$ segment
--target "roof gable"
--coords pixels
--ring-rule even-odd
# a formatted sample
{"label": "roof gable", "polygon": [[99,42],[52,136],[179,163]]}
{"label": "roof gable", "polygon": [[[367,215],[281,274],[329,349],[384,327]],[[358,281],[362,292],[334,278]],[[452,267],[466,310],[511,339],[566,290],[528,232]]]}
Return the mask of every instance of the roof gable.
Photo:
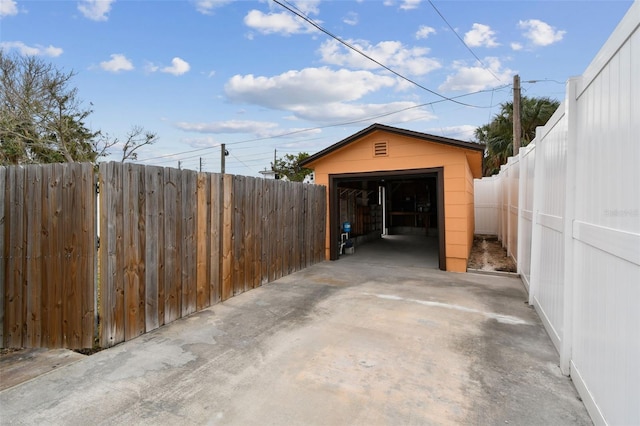
{"label": "roof gable", "polygon": [[307,158],[301,162],[301,166],[306,166],[362,138],[375,131],[382,131],[435,143],[447,145],[470,150],[476,152],[484,152],[485,145],[477,143],[469,142],[438,136],[428,134],[375,123],[372,125],[342,140]]}

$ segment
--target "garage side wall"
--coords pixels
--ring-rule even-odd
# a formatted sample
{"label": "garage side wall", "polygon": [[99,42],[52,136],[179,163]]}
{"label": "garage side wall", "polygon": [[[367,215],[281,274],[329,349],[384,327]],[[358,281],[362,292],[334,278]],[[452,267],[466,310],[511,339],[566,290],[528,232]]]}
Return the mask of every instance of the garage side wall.
{"label": "garage side wall", "polygon": [[474,177],[467,162],[466,177],[466,194],[467,198],[466,202],[467,210],[467,253],[470,253],[473,244],[475,224],[474,191]]}
{"label": "garage side wall", "polygon": [[[380,131],[375,131],[348,145],[319,159],[310,165],[314,170],[316,184],[329,186],[329,176],[338,174],[405,170],[444,167],[444,195],[446,269],[450,271],[465,272],[473,234],[473,176],[467,157],[467,149],[435,143]],[[328,221],[325,252],[326,258],[330,259],[330,225]],[[386,155],[375,155],[374,146],[379,146],[381,142],[386,142]],[[327,204],[330,210],[328,197]]]}

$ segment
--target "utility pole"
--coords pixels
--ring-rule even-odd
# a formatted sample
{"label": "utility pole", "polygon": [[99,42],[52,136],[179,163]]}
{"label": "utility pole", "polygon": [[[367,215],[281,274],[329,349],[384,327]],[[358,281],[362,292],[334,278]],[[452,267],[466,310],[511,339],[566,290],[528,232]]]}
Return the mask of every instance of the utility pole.
{"label": "utility pole", "polygon": [[225,157],[230,154],[229,153],[225,148],[225,144],[221,144],[221,174],[224,174],[225,172]]}
{"label": "utility pole", "polygon": [[202,161],[202,157],[199,157],[199,172],[202,173],[202,165],[203,165]]}
{"label": "utility pole", "polygon": [[226,150],[225,148],[225,144],[221,144],[221,174],[224,174],[225,172],[225,154]]}
{"label": "utility pole", "polygon": [[273,171],[275,171],[276,163],[277,153],[277,149],[274,149],[274,160],[272,168]]}
{"label": "utility pole", "polygon": [[519,75],[514,75],[513,80],[513,157],[518,155],[521,143],[521,105],[520,107],[521,99],[520,79]]}
{"label": "utility pole", "polygon": [[178,169],[181,170],[181,166],[182,164],[181,160],[178,160]]}

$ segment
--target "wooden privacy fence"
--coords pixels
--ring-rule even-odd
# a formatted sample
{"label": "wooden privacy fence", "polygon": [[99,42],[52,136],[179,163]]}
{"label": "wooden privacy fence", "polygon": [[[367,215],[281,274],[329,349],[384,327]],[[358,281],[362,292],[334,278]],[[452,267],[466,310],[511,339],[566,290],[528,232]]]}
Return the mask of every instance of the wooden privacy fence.
{"label": "wooden privacy fence", "polygon": [[109,346],[137,336],[160,326],[305,267],[324,259],[325,207],[325,187],[239,176],[197,173],[193,171],[114,163],[107,163],[100,166],[100,222],[101,226],[100,279],[101,346]]}
{"label": "wooden privacy fence", "polygon": [[[80,348],[91,347],[97,335],[100,346],[107,347],[129,339],[258,286],[324,260],[326,193],[325,187],[239,176],[198,173],[193,171],[107,162],[99,168],[99,219],[96,213],[96,178],[91,164],[66,164],[0,167],[0,314],[2,347],[55,347]],[[96,252],[98,227],[100,231],[100,249]],[[96,278],[96,260],[99,264],[99,272]]]}
{"label": "wooden privacy fence", "polygon": [[75,348],[92,347],[95,327],[94,279],[96,244],[96,215],[94,172],[92,164],[61,164],[0,167],[0,310],[2,347],[62,347]]}

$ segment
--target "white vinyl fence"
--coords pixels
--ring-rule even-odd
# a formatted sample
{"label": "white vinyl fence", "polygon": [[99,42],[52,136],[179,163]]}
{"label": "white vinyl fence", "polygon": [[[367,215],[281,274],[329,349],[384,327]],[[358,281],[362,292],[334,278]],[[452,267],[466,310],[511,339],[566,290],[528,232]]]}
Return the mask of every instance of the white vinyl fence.
{"label": "white vinyl fence", "polygon": [[511,256],[518,261],[518,270],[529,293],[529,302],[535,307],[560,355],[562,372],[571,376],[595,424],[640,425],[640,234],[640,30],[640,2],[636,1],[583,75],[568,81],[566,99],[546,125],[538,129],[535,140],[504,166],[498,175],[475,181],[476,233],[498,235]]}

